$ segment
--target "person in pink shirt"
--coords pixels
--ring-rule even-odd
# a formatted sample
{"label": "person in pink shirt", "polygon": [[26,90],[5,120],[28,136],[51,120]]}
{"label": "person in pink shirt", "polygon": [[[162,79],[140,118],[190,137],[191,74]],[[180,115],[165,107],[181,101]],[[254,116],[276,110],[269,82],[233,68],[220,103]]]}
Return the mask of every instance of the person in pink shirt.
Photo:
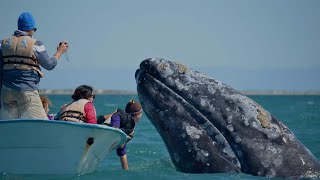
{"label": "person in pink shirt", "polygon": [[55,119],[60,120],[75,122],[80,122],[84,123],[97,124],[96,111],[93,102],[95,95],[93,92],[93,88],[91,86],[85,85],[81,85],[75,89],[74,93],[71,97],[73,100],[67,104],[63,105],[60,110]]}

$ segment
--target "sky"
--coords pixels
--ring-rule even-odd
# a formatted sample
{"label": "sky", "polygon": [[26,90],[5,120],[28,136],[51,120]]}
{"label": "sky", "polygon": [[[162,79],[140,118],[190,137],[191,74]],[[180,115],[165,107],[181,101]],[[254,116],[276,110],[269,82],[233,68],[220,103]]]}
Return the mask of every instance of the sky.
{"label": "sky", "polygon": [[37,23],[37,31],[33,37],[43,42],[50,56],[54,54],[58,43],[63,40],[67,40],[69,44],[68,56],[62,56],[57,65],[52,71],[44,70],[45,74],[40,83],[40,89],[73,89],[82,84],[87,84],[99,89],[130,90],[136,90],[134,75],[142,60],[149,58],[162,58],[184,64],[191,68],[204,73],[238,90],[280,90],[293,91],[320,90],[320,0],[312,0],[207,0],[102,0],[87,1],[79,0],[60,0],[50,1],[28,0],[2,0],[0,6],[0,39],[10,36],[17,28],[17,19],[22,12],[27,11],[33,14]]}

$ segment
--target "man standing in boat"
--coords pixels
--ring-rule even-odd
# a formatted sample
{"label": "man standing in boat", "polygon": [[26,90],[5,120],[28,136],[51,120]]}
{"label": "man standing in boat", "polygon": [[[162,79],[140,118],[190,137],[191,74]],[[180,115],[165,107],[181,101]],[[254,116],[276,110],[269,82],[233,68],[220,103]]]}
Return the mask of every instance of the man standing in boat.
{"label": "man standing in boat", "polygon": [[[98,124],[105,124],[112,127],[119,128],[125,133],[127,134],[127,143],[132,139],[134,134],[135,124],[139,121],[142,116],[142,107],[140,103],[133,100],[130,100],[127,104],[125,110],[117,109],[116,112],[110,115],[100,116],[98,116]],[[119,156],[121,164],[123,169],[128,170],[128,162],[126,152],[127,152],[126,145],[125,143],[123,146],[118,148],[117,151],[117,155]]]}
{"label": "man standing in boat", "polygon": [[68,50],[68,45],[66,41],[60,43],[54,56],[50,58],[42,42],[33,38],[33,35],[37,29],[35,20],[31,13],[27,12],[23,12],[19,17],[18,22],[18,30],[15,31],[13,36],[6,38],[0,42],[0,76],[2,88],[1,89],[1,102],[0,119],[48,119],[47,115],[44,110],[38,93],[40,80],[44,75],[41,70],[40,66],[48,70],[52,70],[56,67],[58,59]]}

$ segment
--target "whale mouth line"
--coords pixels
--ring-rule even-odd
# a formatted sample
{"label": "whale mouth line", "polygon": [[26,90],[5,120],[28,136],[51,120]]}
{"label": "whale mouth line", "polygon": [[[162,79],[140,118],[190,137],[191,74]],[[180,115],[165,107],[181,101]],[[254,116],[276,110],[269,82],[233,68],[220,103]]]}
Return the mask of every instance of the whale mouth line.
{"label": "whale mouth line", "polygon": [[[181,101],[185,101],[185,103],[189,106],[195,111],[202,116],[207,120],[207,123],[209,123],[219,131],[217,132],[223,136],[221,132],[218,128],[210,122],[208,117],[206,116],[201,112],[191,103],[185,99],[180,95],[173,90],[160,80],[156,78],[146,71],[142,69],[139,69],[139,72],[137,77],[135,78],[139,81],[141,77],[143,78],[147,77],[151,78],[151,79],[177,97],[177,99],[180,99]],[[212,153],[217,154],[215,155],[219,156],[231,165],[231,166],[236,167],[236,165],[231,162],[222,155],[216,152],[212,151]],[[214,140],[205,130],[204,132],[209,135],[210,139]],[[194,120],[198,123],[198,122],[194,116],[192,116]],[[230,145],[228,141],[226,141],[229,145]],[[200,122],[199,125],[201,125]],[[238,157],[237,158],[238,160]]]}
{"label": "whale mouth line", "polygon": [[[146,71],[142,69],[138,69],[140,70],[138,76],[135,78],[139,81],[142,75],[143,76],[142,74],[144,74],[145,77],[144,78],[148,76],[149,77],[153,80],[158,84],[163,87],[170,92],[180,99],[180,100],[185,102],[194,110],[199,114],[200,114],[208,120],[212,125],[212,126],[217,127],[215,126],[210,122],[208,117],[206,116],[201,112],[191,103],[180,95],[175,91],[169,87],[164,83],[160,80],[156,78]],[[219,130],[219,134],[220,133],[222,132],[218,129],[216,130]],[[195,121],[197,120],[194,117]]]}

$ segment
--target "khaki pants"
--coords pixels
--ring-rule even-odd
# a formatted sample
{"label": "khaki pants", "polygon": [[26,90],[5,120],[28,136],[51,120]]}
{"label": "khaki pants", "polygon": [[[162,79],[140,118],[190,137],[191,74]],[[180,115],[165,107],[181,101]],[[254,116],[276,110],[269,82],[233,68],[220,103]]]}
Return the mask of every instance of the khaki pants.
{"label": "khaki pants", "polygon": [[2,85],[1,92],[1,101],[0,118],[1,120],[14,119],[48,119],[39,96],[39,94],[37,90],[31,91],[24,91],[14,90]]}

